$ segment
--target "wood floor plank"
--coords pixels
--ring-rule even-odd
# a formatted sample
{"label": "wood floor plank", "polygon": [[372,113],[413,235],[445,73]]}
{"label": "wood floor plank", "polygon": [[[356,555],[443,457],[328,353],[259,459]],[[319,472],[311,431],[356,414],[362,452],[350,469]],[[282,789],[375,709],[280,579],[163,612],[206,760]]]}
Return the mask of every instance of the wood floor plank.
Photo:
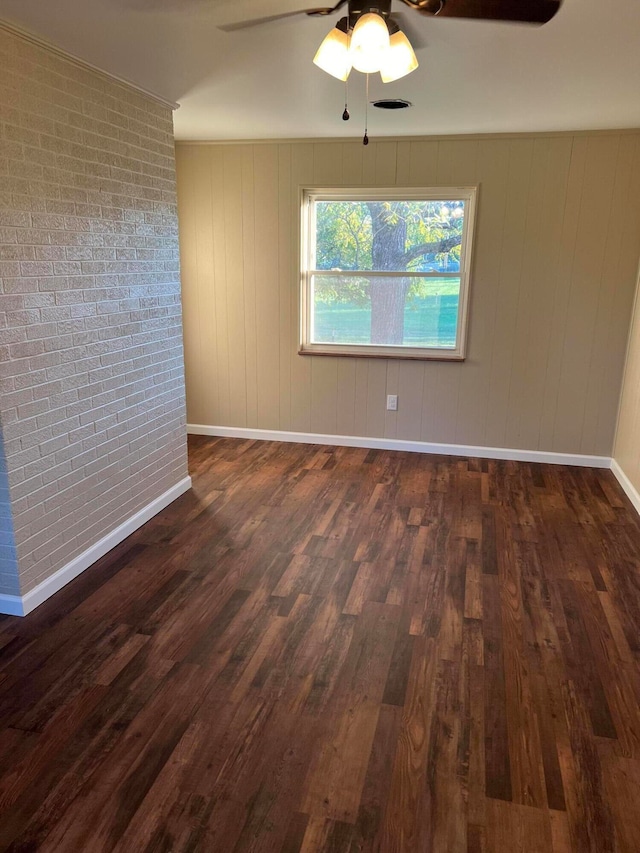
{"label": "wood floor plank", "polygon": [[376,731],[373,742],[359,806],[354,838],[357,843],[356,850],[370,853],[380,849],[383,820],[391,782],[389,767],[393,764],[402,725],[402,712],[400,707],[383,704],[380,710]]}
{"label": "wood floor plank", "polygon": [[211,853],[638,853],[640,781],[640,521],[609,472],[512,462],[202,437],[189,439],[193,488],[27,618],[0,618],[0,852]]}
{"label": "wood floor plank", "polygon": [[391,782],[382,830],[382,849],[400,853],[424,849],[432,832],[432,825],[427,785],[432,726],[436,707],[437,666],[436,641],[432,638],[420,637],[415,641],[402,727],[391,773]]}
{"label": "wood floor plank", "polygon": [[485,691],[484,708],[485,730],[485,780],[487,796],[508,801],[512,799],[511,766],[509,752],[509,735],[507,714],[506,675],[504,663],[504,639],[503,635],[499,583],[497,575],[487,574],[484,578],[483,612],[484,660],[484,683]]}
{"label": "wood floor plank", "polygon": [[343,666],[344,677],[336,690],[335,717],[326,741],[311,764],[305,788],[302,810],[313,816],[323,814],[330,819],[353,823],[356,819],[391,659],[398,626],[398,608],[369,603],[356,626],[348,657]]}
{"label": "wood floor plank", "polygon": [[526,806],[495,800],[491,800],[487,805],[487,818],[485,848],[491,851],[507,850],[511,853],[548,853],[553,850],[553,845],[550,814],[546,811]]}

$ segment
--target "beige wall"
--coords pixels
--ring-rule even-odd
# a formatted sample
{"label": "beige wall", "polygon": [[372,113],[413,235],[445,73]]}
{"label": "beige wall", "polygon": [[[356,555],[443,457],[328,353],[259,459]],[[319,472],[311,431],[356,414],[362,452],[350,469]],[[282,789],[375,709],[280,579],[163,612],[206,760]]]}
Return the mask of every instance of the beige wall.
{"label": "beige wall", "polygon": [[[396,438],[601,455],[611,455],[628,327],[640,248],[640,132],[379,141],[364,147],[358,142],[307,141],[276,144],[178,144],[177,158],[189,423]],[[368,359],[298,356],[298,186],[440,186],[476,184],[480,187],[472,280],[468,357],[465,364]],[[385,412],[385,394],[399,394],[399,412]]]}
{"label": "beige wall", "polygon": [[614,458],[636,491],[640,493],[640,279],[629,339],[628,353],[621,398],[618,427],[615,441]]}
{"label": "beige wall", "polygon": [[[186,476],[184,391],[172,111],[130,89],[69,62],[0,28],[0,412],[17,560],[12,561],[11,541],[3,552],[1,593],[25,594]],[[0,463],[0,528],[6,539],[12,536]]]}

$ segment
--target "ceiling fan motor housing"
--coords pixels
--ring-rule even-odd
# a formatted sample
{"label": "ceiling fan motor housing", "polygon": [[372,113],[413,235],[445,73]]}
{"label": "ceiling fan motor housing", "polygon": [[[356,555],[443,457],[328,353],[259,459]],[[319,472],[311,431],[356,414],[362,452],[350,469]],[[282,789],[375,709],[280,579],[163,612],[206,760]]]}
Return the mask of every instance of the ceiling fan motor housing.
{"label": "ceiling fan motor housing", "polygon": [[391,13],[391,0],[349,0],[348,11],[349,9],[349,24],[351,28],[363,14],[374,13],[379,15],[386,20],[387,20]]}

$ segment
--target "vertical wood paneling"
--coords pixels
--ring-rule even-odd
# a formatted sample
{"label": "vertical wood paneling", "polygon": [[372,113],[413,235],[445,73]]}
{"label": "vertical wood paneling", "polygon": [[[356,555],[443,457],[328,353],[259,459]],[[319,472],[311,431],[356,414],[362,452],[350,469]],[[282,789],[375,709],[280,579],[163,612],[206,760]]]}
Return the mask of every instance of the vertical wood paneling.
{"label": "vertical wood paneling", "polygon": [[[540,241],[542,222],[546,219],[548,211],[543,204],[546,172],[548,165],[548,139],[539,139],[534,141],[531,160],[530,185],[524,217],[524,226],[527,239],[523,241],[520,283],[514,325],[514,346],[511,362],[512,377],[526,376],[531,363],[536,364],[528,345],[529,322],[537,284],[537,260],[544,248]],[[529,445],[538,438],[531,435],[531,425],[524,416],[529,390],[529,383],[516,381],[509,386],[510,399],[507,412],[506,435],[505,442],[508,447],[521,442]],[[535,377],[529,376],[530,383]]]}
{"label": "vertical wood paneling", "polygon": [[[231,269],[227,275],[227,230],[229,226],[229,212],[225,205],[225,148],[211,149],[209,150],[210,162],[210,177],[213,242],[213,297],[214,303],[213,314],[206,310],[200,323],[207,326],[210,322],[208,318],[212,316],[215,327],[216,346],[212,361],[216,365],[216,369],[219,415],[221,424],[228,426],[231,422],[230,400],[231,394],[231,374],[230,369],[231,357],[229,349],[231,343],[228,313],[228,300],[235,276]],[[207,221],[203,216],[202,227],[206,227]]]}
{"label": "vertical wood paneling", "polygon": [[[399,395],[399,369],[400,365],[398,360],[388,360],[387,365],[385,394],[392,394]],[[392,438],[397,438],[398,411],[385,411],[385,436]]]}
{"label": "vertical wood paneling", "polygon": [[355,417],[356,385],[357,379],[355,359],[338,359],[337,394],[337,413],[336,430],[338,435],[351,435],[356,434]]}
{"label": "vertical wood paneling", "polygon": [[319,358],[313,360],[311,367],[312,399],[312,406],[311,415],[314,432],[337,434],[338,377],[338,358]]}
{"label": "vertical wood paneling", "polygon": [[291,364],[292,354],[296,346],[297,311],[292,311],[291,290],[295,288],[293,273],[293,259],[291,249],[291,236],[296,218],[291,203],[292,194],[291,179],[291,145],[280,145],[279,150],[278,248],[279,297],[279,331],[280,353],[279,388],[280,429],[291,430]]}
{"label": "vertical wood paneling", "polygon": [[355,402],[355,409],[354,422],[355,424],[354,435],[365,435],[366,430],[369,428],[367,416],[369,365],[370,359],[355,359],[356,377]]}
{"label": "vertical wood paneling", "polygon": [[255,217],[255,193],[254,146],[247,145],[241,147],[242,165],[242,210],[243,258],[243,292],[245,340],[245,358],[247,401],[247,427],[258,428],[258,372],[256,298]]}
{"label": "vertical wood paneling", "polygon": [[400,140],[397,145],[396,164],[396,182],[398,186],[410,186],[410,175],[411,163],[410,159],[411,153],[411,141],[401,142]]}
{"label": "vertical wood paneling", "polygon": [[387,360],[379,359],[368,359],[367,402],[367,434],[376,437],[385,436],[386,394]]}
{"label": "vertical wood paneling", "polygon": [[[616,170],[611,180],[611,197],[606,227],[602,234],[602,261],[599,273],[596,313],[597,319],[593,333],[593,338],[589,368],[589,379],[585,402],[585,411],[583,431],[583,442],[588,443],[592,435],[597,433],[600,421],[600,402],[602,398],[610,361],[606,358],[613,301],[602,286],[602,279],[612,275],[623,252],[622,235],[619,225],[619,212],[627,209],[631,184],[632,151],[622,143],[626,141],[621,139],[617,152]],[[597,359],[594,357],[601,352],[604,358]]]}
{"label": "vertical wood paneling", "polygon": [[[192,422],[525,448],[607,455],[611,452],[640,243],[640,134],[595,134],[373,141],[366,148],[356,141],[178,146],[188,418]],[[416,186],[479,185],[479,201],[472,272],[468,350],[465,363],[420,362],[299,356],[299,187],[318,186]],[[385,412],[386,394],[399,394],[399,412]],[[632,430],[621,420],[618,444],[626,447]]]}
{"label": "vertical wood paneling", "polygon": [[247,407],[246,334],[244,320],[244,299],[243,294],[244,272],[243,237],[242,158],[242,151],[238,148],[224,148],[222,161],[224,190],[223,199],[225,262],[225,287],[227,308],[226,341],[228,352],[229,400],[229,423],[235,424],[247,421]]}
{"label": "vertical wood paneling", "polygon": [[364,186],[375,186],[376,174],[377,148],[379,143],[371,143],[365,147],[363,145],[363,165],[362,178]]}
{"label": "vertical wood paneling", "polygon": [[[220,418],[223,412],[219,396],[220,364],[218,357],[217,325],[216,318],[214,237],[213,196],[211,166],[211,152],[206,148],[196,153],[195,183],[193,187],[193,203],[195,211],[195,251],[198,276],[197,322],[196,331],[200,339],[201,378],[202,400],[201,409],[204,414],[213,409]],[[213,368],[210,374],[208,364]]]}
{"label": "vertical wood paneling", "polygon": [[435,386],[431,404],[431,419],[434,441],[447,443],[455,441],[456,421],[456,414],[458,409],[459,393],[459,377],[462,365],[454,362],[432,362],[431,371],[435,377]]}
{"label": "vertical wood paneling", "polygon": [[375,144],[375,185],[380,186],[395,186],[397,182],[397,143],[393,142],[381,142]]}
{"label": "vertical wood paneling", "polygon": [[397,393],[400,401],[397,416],[397,424],[396,437],[400,439],[412,440],[414,436],[421,434],[421,427],[423,396],[424,364],[417,361],[398,361],[398,374]]}
{"label": "vertical wood paneling", "polygon": [[257,145],[254,152],[255,184],[255,249],[256,271],[256,320],[257,356],[258,421],[261,428],[278,429],[280,422],[279,380],[280,360],[280,308],[278,232],[279,168],[278,145]]}
{"label": "vertical wood paneling", "polygon": [[179,149],[176,153],[176,171],[181,177],[178,187],[178,202],[181,210],[180,235],[181,276],[192,284],[191,288],[183,288],[182,297],[183,325],[189,332],[184,339],[185,377],[187,393],[192,403],[190,414],[193,418],[199,420],[206,417],[204,386],[204,361],[201,354],[202,338],[199,328],[199,310],[200,292],[203,285],[202,270],[198,263],[197,244],[197,212],[195,202],[195,190],[199,179],[200,167],[197,157],[185,156],[187,149]]}
{"label": "vertical wood paneling", "polygon": [[526,241],[527,203],[530,186],[533,149],[533,140],[519,139],[510,143],[508,161],[508,192],[504,220],[499,273],[497,284],[497,299],[495,325],[492,344],[490,368],[491,376],[489,392],[486,441],[489,445],[508,446],[507,423],[512,386],[517,385],[518,377],[514,375],[514,351],[519,345],[516,336],[516,328],[521,279],[523,272],[523,254]]}
{"label": "vertical wood paneling", "polygon": [[[541,207],[536,245],[527,258],[526,266],[529,271],[528,287],[531,291],[528,308],[527,351],[525,368],[519,404],[521,439],[532,447],[540,447],[540,433],[541,411],[539,403],[544,397],[547,374],[547,362],[540,356],[550,350],[555,292],[562,285],[557,276],[559,255],[564,214],[564,205],[571,155],[571,140],[566,138],[548,140],[546,148],[546,168],[533,179],[544,181],[544,190],[540,201]],[[538,151],[537,163],[542,152]]]}
{"label": "vertical wood paneling", "polygon": [[580,208],[583,186],[585,179],[585,166],[588,141],[587,137],[580,137],[573,140],[567,186],[564,201],[563,221],[559,241],[558,265],[555,276],[555,287],[549,344],[546,354],[546,369],[539,446],[556,448],[555,423],[558,402],[560,379],[560,368],[565,344],[565,329],[568,321],[569,289],[574,261]]}
{"label": "vertical wood paneling", "polygon": [[366,148],[359,142],[354,142],[350,143],[344,143],[342,147],[342,184],[356,186],[363,183],[363,169],[364,155]]}
{"label": "vertical wood paneling", "polygon": [[593,355],[592,349],[597,319],[598,292],[601,280],[607,229],[612,213],[612,195],[618,158],[619,137],[593,137],[588,140],[585,167],[585,180],[583,184],[566,325],[564,329],[564,343],[560,367],[560,381],[555,423],[555,439],[559,448],[583,447],[584,413],[591,374],[589,368]]}
{"label": "vertical wood paneling", "polygon": [[[626,178],[626,192],[616,193],[613,207],[615,230],[620,236],[619,254],[605,262],[605,275],[611,275],[619,282],[624,282],[635,277],[638,266],[636,243],[640,228],[640,206],[636,203],[640,195],[640,136],[622,138],[619,161],[625,168],[619,170],[621,177],[616,182],[624,186]],[[625,323],[629,311],[627,293],[625,287],[618,287],[606,303],[610,308],[607,340],[601,361],[602,371],[601,397],[603,401],[598,410],[597,437],[603,444],[607,441],[613,428],[608,419],[603,416],[603,409],[609,410],[618,405],[618,388],[607,380],[609,376],[618,374],[622,369],[626,353],[620,350],[618,336]],[[603,287],[603,299],[607,299],[608,291]],[[623,210],[625,215],[618,215]]]}
{"label": "vertical wood paneling", "polygon": [[483,251],[474,253],[472,275],[473,286],[470,293],[470,317],[467,346],[467,356],[457,411],[457,440],[470,444],[486,444],[486,425],[491,374],[487,367],[494,335],[498,292],[496,285],[499,276],[507,193],[508,171],[503,165],[508,162],[509,140],[484,140],[479,143],[478,158],[478,213],[476,222],[475,245],[484,247]]}

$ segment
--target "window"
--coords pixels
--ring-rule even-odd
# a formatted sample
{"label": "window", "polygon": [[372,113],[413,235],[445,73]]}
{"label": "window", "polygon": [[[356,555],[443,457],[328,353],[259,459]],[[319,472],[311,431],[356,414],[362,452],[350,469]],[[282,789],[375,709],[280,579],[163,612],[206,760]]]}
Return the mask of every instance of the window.
{"label": "window", "polygon": [[476,188],[385,190],[345,190],[313,189],[303,190],[302,219],[301,353],[307,354],[452,359],[464,359],[471,248]]}

